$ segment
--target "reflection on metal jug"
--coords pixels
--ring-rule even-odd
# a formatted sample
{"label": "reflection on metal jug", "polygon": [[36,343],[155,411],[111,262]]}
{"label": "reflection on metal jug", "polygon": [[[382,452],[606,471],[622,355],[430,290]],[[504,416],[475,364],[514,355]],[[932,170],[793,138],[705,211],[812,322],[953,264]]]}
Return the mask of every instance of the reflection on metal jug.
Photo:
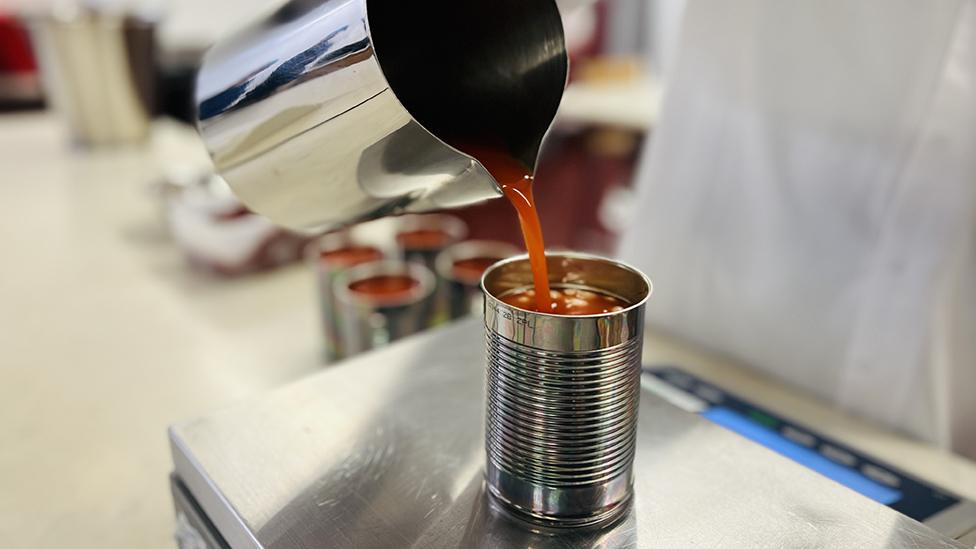
{"label": "reflection on metal jug", "polygon": [[451,208],[501,196],[497,184],[480,164],[446,143],[452,139],[476,137],[503,143],[530,167],[535,164],[541,143],[553,120],[566,83],[568,64],[560,14],[555,0],[503,0],[404,2],[373,0],[293,0],[264,19],[217,45],[205,58],[197,85],[199,127],[218,169],[249,208],[293,229],[318,231],[393,213]]}
{"label": "reflection on metal jug", "polygon": [[75,143],[86,146],[116,145],[143,141],[149,133],[155,83],[154,46],[154,24],[150,21],[122,14],[111,14],[81,8],[69,14],[61,13],[34,18],[31,22],[31,32],[49,101],[66,121]]}

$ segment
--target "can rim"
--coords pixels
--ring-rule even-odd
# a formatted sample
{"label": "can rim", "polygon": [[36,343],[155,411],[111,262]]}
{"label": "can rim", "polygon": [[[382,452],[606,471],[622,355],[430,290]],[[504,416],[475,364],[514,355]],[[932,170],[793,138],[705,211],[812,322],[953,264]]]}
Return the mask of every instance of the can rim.
{"label": "can rim", "polygon": [[[432,295],[436,287],[434,275],[427,267],[419,263],[389,259],[382,259],[375,261],[364,263],[348,269],[338,276],[334,283],[333,291],[338,299],[345,302],[370,307],[395,307],[415,304]],[[355,292],[350,289],[350,285],[357,281],[383,275],[406,275],[420,283],[415,287],[406,290],[404,297],[386,298],[378,298]]]}
{"label": "can rim", "polygon": [[[396,218],[397,223],[395,229],[394,239],[399,247],[406,251],[437,251],[456,244],[462,241],[467,237],[469,229],[466,223],[458,217],[450,214],[438,213],[428,214],[408,214]],[[400,239],[402,234],[414,231],[422,231],[425,230],[442,231],[448,238],[446,245],[420,248],[407,248],[402,244]]]}
{"label": "can rim", "polygon": [[[552,252],[546,251],[546,258],[564,258],[606,262],[636,275],[646,284],[646,291],[641,299],[618,311],[585,315],[564,315],[530,310],[506,303],[489,291],[486,284],[487,279],[491,273],[507,265],[522,261],[528,261],[528,254],[523,254],[497,262],[484,272],[481,278],[480,287],[485,297],[494,303],[513,310],[546,318],[575,320],[596,319],[607,318],[626,314],[644,307],[653,293],[653,284],[649,277],[640,270],[625,262],[593,254],[578,252]],[[570,283],[561,283],[550,281],[551,287],[575,287]],[[589,287],[595,290],[600,290],[599,288]],[[586,285],[576,285],[582,288]]]}
{"label": "can rim", "polygon": [[453,265],[458,261],[480,257],[499,257],[497,263],[519,255],[520,251],[518,247],[503,241],[491,240],[466,240],[449,246],[439,253],[435,261],[436,274],[444,280],[461,283],[473,286],[481,286],[481,276],[476,279],[463,280],[453,274]]}

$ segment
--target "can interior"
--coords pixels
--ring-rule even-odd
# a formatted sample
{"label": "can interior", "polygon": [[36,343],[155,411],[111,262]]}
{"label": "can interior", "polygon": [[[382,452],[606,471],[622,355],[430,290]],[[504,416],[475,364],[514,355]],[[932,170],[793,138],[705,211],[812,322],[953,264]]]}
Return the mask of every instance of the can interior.
{"label": "can interior", "polygon": [[[339,300],[368,306],[376,306],[385,307],[410,305],[421,301],[431,295],[435,286],[433,274],[423,265],[393,260],[381,260],[356,266],[344,272],[335,282],[334,291]],[[353,291],[353,285],[381,277],[392,277],[410,279],[417,282],[417,284],[394,295],[372,295],[367,292]]]}
{"label": "can interior", "polygon": [[[622,300],[632,307],[643,302],[650,296],[652,289],[650,282],[642,273],[627,265],[608,259],[580,254],[554,254],[547,256],[550,283],[553,288],[573,288],[602,293]],[[493,297],[500,298],[515,292],[529,288],[533,285],[531,267],[527,258],[523,256],[498,263],[486,272],[483,279],[484,290]]]}

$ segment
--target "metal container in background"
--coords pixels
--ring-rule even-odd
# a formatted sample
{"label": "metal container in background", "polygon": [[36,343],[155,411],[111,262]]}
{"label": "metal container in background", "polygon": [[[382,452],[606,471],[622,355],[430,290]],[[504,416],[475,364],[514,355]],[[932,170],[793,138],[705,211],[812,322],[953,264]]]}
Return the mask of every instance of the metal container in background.
{"label": "metal container in background", "polygon": [[146,19],[118,13],[106,13],[88,8],[79,8],[32,18],[30,23],[32,39],[41,71],[46,95],[58,113],[66,122],[74,142],[83,146],[106,146],[139,143],[148,138],[154,103],[155,77],[155,22]]}
{"label": "metal container in background", "polygon": [[622,263],[583,254],[563,253],[548,255],[550,284],[555,288],[578,288],[613,295],[631,305],[618,312],[584,316],[565,316],[531,312],[508,305],[498,298],[532,285],[531,269],[525,256],[500,262],[484,274],[486,343],[487,347],[486,477],[489,493],[509,512],[528,521],[550,527],[587,527],[610,522],[624,514],[633,493],[633,464],[636,441],[637,412],[639,402],[644,310],[652,285],[642,273]]}
{"label": "metal container in background", "polygon": [[483,309],[483,293],[481,289],[481,277],[484,272],[459,272],[456,266],[459,262],[485,260],[487,270],[487,261],[497,262],[520,254],[520,249],[506,242],[482,240],[472,240],[459,243],[446,248],[438,255],[435,263],[439,289],[451,320],[456,320],[473,313],[480,314]]}
{"label": "metal container in background", "polygon": [[[446,248],[463,240],[467,236],[468,227],[460,218],[446,214],[422,214],[396,217],[396,243],[404,260],[420,263],[436,273],[436,257]],[[429,310],[425,312],[427,326],[433,327],[448,321],[448,304],[441,289],[442,285],[440,279],[435,279],[435,294],[430,303]]]}
{"label": "metal container in background", "polygon": [[[350,356],[373,349],[424,330],[428,327],[427,316],[435,290],[435,278],[432,272],[422,264],[395,260],[384,260],[360,265],[346,271],[335,280],[333,287],[338,315],[342,319],[339,327],[344,355]],[[351,290],[354,284],[381,276],[408,276],[418,283],[415,287],[396,299],[378,298]]]}
{"label": "metal container in background", "polygon": [[466,223],[459,218],[448,214],[424,214],[422,215],[407,215],[397,218],[397,229],[396,240],[405,260],[419,262],[433,270],[436,266],[436,258],[444,249],[461,241],[468,235],[468,228]]}
{"label": "metal container in background", "polygon": [[[334,362],[347,356],[342,337],[342,326],[344,319],[336,302],[334,291],[335,282],[343,273],[361,263],[377,261],[385,256],[384,251],[368,243],[357,239],[351,231],[343,230],[327,234],[313,242],[306,249],[306,258],[316,274],[324,348],[324,355],[327,362]],[[349,251],[357,252],[352,256],[347,255],[336,257]]]}
{"label": "metal container in background", "polygon": [[263,19],[223,40],[205,56],[197,81],[198,126],[218,169],[248,208],[292,229],[320,231],[390,214],[453,208],[501,196],[497,183],[478,162],[444,142],[463,137],[502,144],[528,166],[535,166],[541,143],[554,118],[567,81],[568,61],[560,13],[555,0],[480,0],[457,2],[402,2],[379,0],[291,0]]}

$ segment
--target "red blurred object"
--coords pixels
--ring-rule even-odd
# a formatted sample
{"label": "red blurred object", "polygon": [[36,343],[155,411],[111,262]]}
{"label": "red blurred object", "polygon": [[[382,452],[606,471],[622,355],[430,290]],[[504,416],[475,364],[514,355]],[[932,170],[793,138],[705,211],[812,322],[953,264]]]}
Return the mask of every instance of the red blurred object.
{"label": "red blurred object", "polygon": [[0,14],[0,110],[41,107],[43,103],[43,94],[40,80],[27,29],[17,18]]}
{"label": "red blurred object", "polygon": [[0,73],[35,73],[37,68],[27,30],[15,17],[0,15]]}

